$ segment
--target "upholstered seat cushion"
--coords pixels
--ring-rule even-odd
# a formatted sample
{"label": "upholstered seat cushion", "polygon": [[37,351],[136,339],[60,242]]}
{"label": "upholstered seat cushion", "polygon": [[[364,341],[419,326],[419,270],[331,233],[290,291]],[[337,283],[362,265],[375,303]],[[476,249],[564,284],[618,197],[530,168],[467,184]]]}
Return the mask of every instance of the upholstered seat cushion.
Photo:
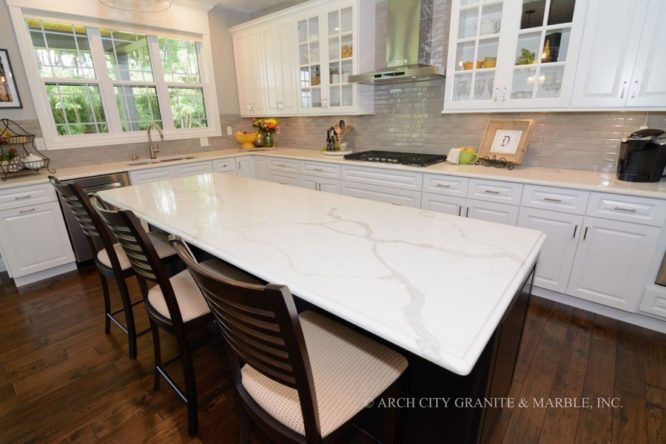
{"label": "upholstered seat cushion", "polygon": [[[156,231],[154,232],[149,232],[148,234],[160,258],[167,258],[176,254],[175,250],[172,247],[167,240],[166,234],[162,232]],[[120,243],[114,243],[114,249],[122,270],[126,270],[131,268],[131,264]],[[99,262],[108,267],[111,268],[111,263],[106,249],[103,249],[98,252],[97,257]]]}
{"label": "upholstered seat cushion", "polygon": [[[407,366],[407,361],[402,355],[332,320],[312,311],[306,311],[299,315],[301,325],[310,361],[317,400],[322,437],[325,437],[355,416],[359,412],[371,401],[375,399],[403,373]],[[278,421],[298,433],[304,435],[304,426],[300,404],[296,390],[274,381],[246,364],[242,369],[242,385],[256,402]]]}
{"label": "upholstered seat cushion", "polygon": [[[183,322],[187,322],[207,314],[210,312],[209,308],[194,279],[187,269],[169,278],[177,300]],[[215,259],[211,259],[200,263],[205,267],[210,269],[214,272],[231,279],[243,282],[255,284],[264,284],[261,280],[227,263]],[[158,285],[150,289],[148,295],[148,301],[152,307],[156,310],[163,316],[170,320],[170,315],[161,289]]]}

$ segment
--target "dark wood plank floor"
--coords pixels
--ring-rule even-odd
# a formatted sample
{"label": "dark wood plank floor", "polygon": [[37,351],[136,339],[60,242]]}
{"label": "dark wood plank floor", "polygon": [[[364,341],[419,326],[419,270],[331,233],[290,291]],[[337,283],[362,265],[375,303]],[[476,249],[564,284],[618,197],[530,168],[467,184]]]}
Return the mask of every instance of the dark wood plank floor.
{"label": "dark wood plank floor", "polygon": [[[193,440],[187,437],[185,407],[165,384],[158,392],[152,392],[152,349],[149,335],[140,336],[138,360],[128,360],[126,338],[114,326],[110,335],[103,334],[102,298],[96,271],[89,267],[36,285],[18,293],[4,274],[0,288],[0,443],[33,442],[238,442],[238,428],[234,402],[230,393],[223,393],[202,408],[200,414],[200,436]],[[504,409],[492,437],[492,443],[666,443],[666,336],[539,298],[532,298],[510,397],[528,399],[529,408]],[[220,348],[204,349],[197,359],[200,390],[213,389],[227,380],[227,372]],[[595,408],[563,408],[554,405],[534,406],[534,399],[590,399]],[[619,398],[622,407],[596,408],[598,398]],[[254,432],[253,443],[270,442],[259,432]],[[140,326],[147,326],[144,310],[138,309]],[[167,351],[174,351],[174,345],[166,336]],[[444,435],[433,438],[433,442],[446,442]]]}

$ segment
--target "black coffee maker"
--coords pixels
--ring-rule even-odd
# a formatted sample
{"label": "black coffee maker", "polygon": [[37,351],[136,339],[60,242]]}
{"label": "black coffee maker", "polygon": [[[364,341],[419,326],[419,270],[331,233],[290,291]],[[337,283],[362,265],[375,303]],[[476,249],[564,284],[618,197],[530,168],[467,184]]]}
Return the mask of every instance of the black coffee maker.
{"label": "black coffee maker", "polygon": [[635,182],[658,182],[663,176],[666,165],[666,136],[664,131],[656,129],[644,129],[635,132],[628,137],[622,140],[620,150],[617,168],[617,177],[619,180]]}

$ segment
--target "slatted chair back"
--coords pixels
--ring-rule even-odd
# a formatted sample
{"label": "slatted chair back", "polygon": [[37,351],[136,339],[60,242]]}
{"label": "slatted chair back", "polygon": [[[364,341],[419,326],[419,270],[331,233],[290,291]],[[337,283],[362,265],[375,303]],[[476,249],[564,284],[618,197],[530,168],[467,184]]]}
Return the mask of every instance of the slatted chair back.
{"label": "slatted chair back", "polygon": [[91,248],[94,253],[98,252],[102,249],[106,250],[112,267],[115,273],[121,274],[122,270],[113,246],[115,242],[112,234],[104,223],[95,209],[90,199],[80,185],[74,182],[62,181],[53,176],[48,177],[55,190],[72,212],[89,242]]}
{"label": "slatted chair back", "polygon": [[[121,245],[136,275],[141,278],[159,284],[169,312],[171,324],[183,325],[182,317],[173,288],[169,280],[169,276],[152,242],[135,214],[129,210],[114,210],[98,196],[94,195],[94,207],[97,212]],[[151,310],[156,316],[161,317],[156,311]]]}
{"label": "slatted chair back", "polygon": [[[185,263],[199,286],[217,321],[228,347],[236,390],[245,395],[240,399],[250,399],[241,383],[241,367],[244,362],[272,380],[297,390],[303,415],[306,437],[320,439],[321,433],[312,373],[303,335],[294,301],[288,287],[274,284],[257,285],[231,280],[196,262],[183,241],[171,240],[175,250]],[[254,411],[256,406],[249,405]]]}

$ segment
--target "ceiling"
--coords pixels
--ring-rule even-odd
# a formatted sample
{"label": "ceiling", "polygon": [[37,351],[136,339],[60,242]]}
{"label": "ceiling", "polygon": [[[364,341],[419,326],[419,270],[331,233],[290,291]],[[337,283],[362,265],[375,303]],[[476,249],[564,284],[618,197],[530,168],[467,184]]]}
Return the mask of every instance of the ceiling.
{"label": "ceiling", "polygon": [[231,9],[237,11],[247,13],[253,13],[263,9],[275,6],[281,3],[293,3],[293,1],[287,0],[213,0],[218,4],[225,8]]}

